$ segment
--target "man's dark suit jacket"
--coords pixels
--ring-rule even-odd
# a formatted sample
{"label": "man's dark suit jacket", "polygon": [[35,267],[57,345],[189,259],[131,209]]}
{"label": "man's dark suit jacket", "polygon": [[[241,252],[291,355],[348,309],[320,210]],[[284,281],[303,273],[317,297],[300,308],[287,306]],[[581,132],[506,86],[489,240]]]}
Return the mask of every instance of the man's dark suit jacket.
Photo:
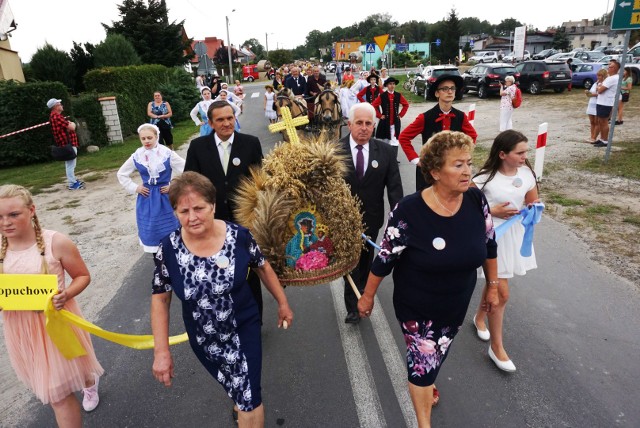
{"label": "man's dark suit jacket", "polygon": [[298,76],[298,80],[297,84],[294,77],[291,75],[285,79],[284,86],[288,88],[292,91],[294,95],[306,95],[306,79],[301,75]]}
{"label": "man's dark suit jacket", "polygon": [[[194,171],[200,173],[209,178],[216,188],[216,201],[215,218],[237,223],[233,214],[234,204],[232,200],[233,194],[241,178],[245,176],[250,176],[249,169],[251,165],[260,165],[263,158],[260,142],[257,137],[246,134],[235,132],[230,154],[228,169],[225,177],[213,132],[209,135],[197,138],[192,141],[187,152],[185,171]],[[235,159],[239,159],[239,165],[234,164]]]}
{"label": "man's dark suit jacket", "polygon": [[343,149],[349,157],[348,162],[348,172],[345,179],[351,190],[352,195],[357,195],[362,202],[363,222],[365,223],[367,235],[376,236],[384,223],[384,191],[386,187],[390,210],[394,208],[396,204],[403,196],[403,190],[398,166],[395,154],[391,146],[382,141],[372,138],[369,142],[369,156],[367,168],[362,180],[357,179],[350,143],[350,136],[348,135],[340,140]]}

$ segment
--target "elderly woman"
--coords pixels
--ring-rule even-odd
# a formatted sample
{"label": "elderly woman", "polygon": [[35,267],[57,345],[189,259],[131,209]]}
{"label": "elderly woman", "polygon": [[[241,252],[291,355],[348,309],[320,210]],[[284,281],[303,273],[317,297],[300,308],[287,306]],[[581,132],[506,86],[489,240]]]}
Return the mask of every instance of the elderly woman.
{"label": "elderly woman", "polygon": [[155,259],[156,265],[152,288],[151,321],[155,344],[153,373],[157,380],[167,386],[171,385],[174,369],[168,341],[169,307],[173,291],[182,302],[183,318],[191,347],[202,364],[223,387],[234,402],[234,418],[237,411],[239,427],[262,427],[264,423],[264,409],[261,396],[261,325],[258,307],[247,282],[247,270],[252,268],[278,303],[278,327],[292,324],[293,314],[275,273],[263,256],[251,233],[241,226],[214,219],[216,190],[207,178],[195,172],[189,171],[172,181],[169,197],[181,227],[163,239]]}
{"label": "elderly woman", "polygon": [[500,132],[513,128],[512,122],[513,106],[512,101],[516,94],[515,78],[511,75],[505,77],[505,84],[500,89],[501,100],[500,101],[500,120],[499,124]]}
{"label": "elderly woman", "polygon": [[596,105],[597,103],[597,88],[604,80],[608,75],[606,68],[602,68],[597,71],[597,81],[593,83],[589,89],[585,89],[585,93],[588,98],[588,103],[586,113],[588,116],[590,124],[590,138],[585,141],[592,144],[596,142],[600,133],[597,117]]}
{"label": "elderly woman", "polygon": [[[136,216],[139,240],[145,252],[150,253],[156,253],[161,239],[179,226],[168,198],[169,186],[172,174],[178,175],[183,172],[186,161],[169,148],[158,144],[160,132],[156,125],[144,124],[137,129],[141,145],[125,162],[118,171],[117,176],[119,182],[129,194],[138,194],[136,204]],[[141,184],[134,183],[130,177],[135,170],[139,173],[142,180]]]}
{"label": "elderly woman", "polygon": [[147,110],[147,114],[150,119],[150,123],[157,126],[160,131],[160,135],[159,139],[160,143],[168,147],[173,150],[173,139],[172,130],[173,126],[170,118],[172,117],[172,110],[170,104],[163,100],[162,94],[159,90],[153,93],[153,100],[148,105]]}
{"label": "elderly woman", "polygon": [[205,136],[211,133],[212,129],[208,122],[207,116],[207,112],[209,107],[213,101],[211,97],[211,90],[207,87],[203,87],[201,90],[202,101],[198,102],[191,111],[190,114],[191,119],[194,121],[195,125],[200,127],[200,136]]}
{"label": "elderly woman", "polygon": [[460,132],[443,131],[434,135],[422,148],[420,158],[423,174],[430,187],[403,198],[389,215],[379,254],[375,258],[364,292],[358,303],[360,317],[371,316],[375,294],[383,278],[393,270],[394,291],[393,298],[395,312],[407,344],[407,353],[409,390],[420,427],[430,426],[431,407],[440,399],[434,383],[455,336],[463,323],[476,282],[476,269],[482,264],[489,287],[482,297],[488,311],[498,302],[497,287],[496,243],[489,207],[485,198],[477,188],[471,188],[471,153],[474,147],[472,138]]}

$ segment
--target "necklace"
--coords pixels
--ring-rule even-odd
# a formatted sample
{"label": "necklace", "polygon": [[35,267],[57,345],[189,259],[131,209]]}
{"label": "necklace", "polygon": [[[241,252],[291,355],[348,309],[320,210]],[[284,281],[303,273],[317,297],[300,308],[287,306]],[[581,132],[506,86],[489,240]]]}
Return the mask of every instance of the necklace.
{"label": "necklace", "polygon": [[450,216],[452,216],[459,210],[462,200],[458,202],[456,207],[453,211],[444,206],[439,200],[433,186],[432,185],[431,190],[431,191],[437,204],[444,210],[450,214]]}

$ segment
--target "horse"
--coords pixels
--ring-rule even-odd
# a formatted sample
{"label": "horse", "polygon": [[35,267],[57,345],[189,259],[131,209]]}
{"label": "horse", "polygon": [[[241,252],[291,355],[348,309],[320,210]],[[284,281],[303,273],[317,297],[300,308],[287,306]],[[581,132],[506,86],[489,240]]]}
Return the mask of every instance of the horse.
{"label": "horse", "polygon": [[[278,119],[281,120],[282,116],[281,109],[284,107],[288,107],[291,113],[292,118],[303,116],[307,116],[308,114],[307,108],[304,102],[294,97],[288,88],[284,88],[278,92],[274,104],[274,109],[276,112]],[[289,142],[289,138],[286,132],[282,130],[283,139],[285,142]],[[299,129],[303,126],[298,126],[297,129]]]}
{"label": "horse", "polygon": [[323,133],[323,131],[328,132],[330,139],[337,130],[337,137],[340,138],[341,134],[341,127],[345,125],[342,122],[342,110],[338,95],[331,88],[326,88],[315,98],[313,129]]}

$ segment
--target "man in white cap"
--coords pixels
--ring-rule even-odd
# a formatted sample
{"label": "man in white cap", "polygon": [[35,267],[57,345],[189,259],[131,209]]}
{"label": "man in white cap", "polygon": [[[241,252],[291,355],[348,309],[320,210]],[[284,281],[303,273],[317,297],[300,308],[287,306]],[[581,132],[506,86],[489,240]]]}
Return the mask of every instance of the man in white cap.
{"label": "man in white cap", "polygon": [[[47,107],[51,110],[50,117],[50,122],[55,144],[58,146],[64,146],[70,143],[73,147],[77,154],[78,140],[77,135],[75,131],[76,127],[75,123],[68,120],[62,115],[63,107],[60,99],[51,98],[47,103]],[[65,162],[65,167],[69,190],[77,190],[84,189],[85,185],[83,181],[78,180],[75,176],[75,170],[77,158]]]}

